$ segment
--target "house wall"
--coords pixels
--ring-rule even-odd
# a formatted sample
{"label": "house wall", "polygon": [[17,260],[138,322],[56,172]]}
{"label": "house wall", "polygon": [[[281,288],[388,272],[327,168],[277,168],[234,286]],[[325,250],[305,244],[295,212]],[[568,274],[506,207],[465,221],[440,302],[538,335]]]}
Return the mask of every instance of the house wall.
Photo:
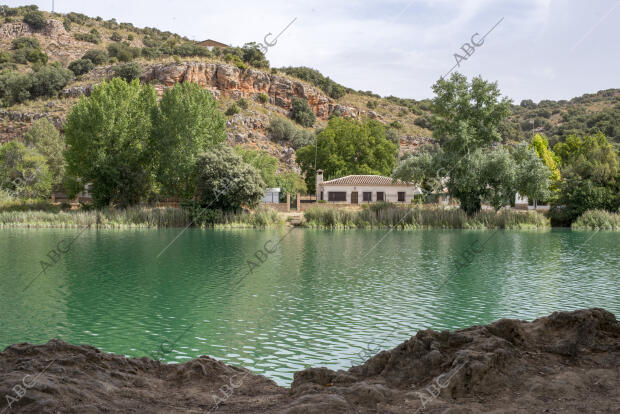
{"label": "house wall", "polygon": [[[405,203],[410,203],[414,196],[416,189],[414,186],[400,186],[396,185],[388,186],[373,186],[359,185],[355,186],[341,185],[329,185],[325,184],[321,186],[324,196],[324,200],[330,203],[337,204],[351,204],[351,192],[358,191],[358,204],[368,203],[363,201],[363,192],[372,192],[372,198],[371,202],[376,202],[376,192],[385,192],[384,202],[398,202],[398,192],[405,191]],[[328,191],[337,192],[346,192],[347,200],[346,202],[329,202],[328,199]]]}

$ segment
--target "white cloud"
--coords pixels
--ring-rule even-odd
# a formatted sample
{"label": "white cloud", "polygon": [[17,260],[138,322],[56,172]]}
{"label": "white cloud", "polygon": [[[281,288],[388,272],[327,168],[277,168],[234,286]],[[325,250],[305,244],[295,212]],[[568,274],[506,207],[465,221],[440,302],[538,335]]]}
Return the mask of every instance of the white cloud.
{"label": "white cloud", "polygon": [[[454,64],[453,54],[477,32],[483,34],[502,17],[506,18],[460,69],[467,76],[480,75],[491,80],[497,80],[503,92],[516,99],[561,99],[616,86],[620,63],[615,44],[618,38],[618,26],[613,23],[620,14],[620,7],[599,24],[569,57],[568,49],[618,0],[597,0],[587,3],[559,0],[390,0],[375,2],[369,0],[261,1],[239,0],[233,3],[210,0],[177,2],[158,0],[84,2],[75,0],[56,0],[56,9],[63,12],[73,11],[131,22],[139,26],[149,26],[176,32],[194,39],[212,38],[227,43],[239,45],[251,41],[261,41],[267,32],[278,33],[295,17],[299,18],[280,38],[277,45],[269,50],[268,57],[274,66],[304,65],[315,68],[348,87],[419,99],[431,96],[430,86]],[[9,5],[30,4],[33,0],[9,1]],[[49,9],[51,1],[34,1],[42,8]]]}

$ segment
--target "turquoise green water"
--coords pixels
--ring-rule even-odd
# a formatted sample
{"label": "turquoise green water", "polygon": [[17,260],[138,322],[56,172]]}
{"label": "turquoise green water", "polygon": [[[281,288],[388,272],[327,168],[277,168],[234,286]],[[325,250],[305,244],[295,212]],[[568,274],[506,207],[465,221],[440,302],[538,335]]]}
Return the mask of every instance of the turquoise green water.
{"label": "turquoise green water", "polygon": [[[506,317],[530,320],[554,311],[598,306],[620,314],[620,233],[555,231],[548,232],[472,231],[320,231],[294,228],[277,247],[276,241],[289,230],[284,229],[259,231],[185,231],[160,257],[156,255],[178,235],[181,230],[85,231],[70,247],[67,241],[59,245],[66,252],[54,263],[45,255],[60,242],[78,234],[78,230],[42,229],[0,229],[0,347],[23,341],[42,343],[52,338],[96,346],[106,351],[138,357],[151,354],[168,362],[180,362],[202,355],[209,355],[234,365],[244,366],[284,384],[290,383],[294,372],[308,366],[347,368],[380,348],[391,348],[422,329],[457,329]],[[274,253],[254,254],[270,240],[265,247]],[[51,265],[36,279],[42,268],[41,260]]]}

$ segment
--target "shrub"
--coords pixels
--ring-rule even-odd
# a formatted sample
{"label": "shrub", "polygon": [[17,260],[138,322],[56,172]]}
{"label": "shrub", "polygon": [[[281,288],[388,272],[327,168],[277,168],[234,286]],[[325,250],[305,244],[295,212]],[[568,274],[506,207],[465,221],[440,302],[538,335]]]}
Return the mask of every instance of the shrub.
{"label": "shrub", "polygon": [[391,128],[400,129],[402,129],[403,125],[399,121],[395,120],[389,124]]}
{"label": "shrub", "polygon": [[370,109],[376,109],[378,105],[377,102],[378,101],[373,101],[369,100],[367,103],[367,107]]}
{"label": "shrub", "polygon": [[0,64],[3,64],[11,62],[12,58],[10,54],[6,52],[0,52]]}
{"label": "shrub", "polygon": [[253,167],[243,162],[242,158],[238,155],[229,146],[219,146],[201,155],[196,164],[196,194],[202,206],[206,206],[227,211],[233,211],[238,210],[244,205],[251,207],[257,205],[264,194],[265,185],[258,171]]}
{"label": "shrub", "polygon": [[270,122],[270,124],[267,130],[272,138],[277,140],[286,141],[291,141],[294,137],[297,132],[297,129],[293,123],[288,120],[281,117],[274,117]]}
{"label": "shrub", "polygon": [[45,65],[48,60],[48,56],[44,52],[39,49],[25,48],[14,50],[12,58],[15,63],[25,64],[28,62],[38,65]]}
{"label": "shrub", "polygon": [[9,70],[0,73],[0,98],[2,105],[9,106],[15,103],[21,103],[30,97],[30,89],[32,85],[32,79],[30,75],[24,74]]}
{"label": "shrub", "polygon": [[386,139],[387,139],[398,145],[400,144],[400,137],[396,129],[392,128],[387,128],[386,131]]}
{"label": "shrub", "polygon": [[105,50],[95,49],[91,49],[85,53],[82,59],[89,60],[95,65],[99,65],[103,64],[107,62],[109,58],[108,52]]}
{"label": "shrub", "polygon": [[128,82],[139,77],[141,73],[141,67],[136,63],[128,63],[122,64],[117,66],[113,69],[115,77],[119,77],[123,79]]}
{"label": "shrub", "polygon": [[69,64],[68,69],[72,71],[76,76],[81,75],[88,72],[93,69],[95,65],[94,66],[93,62],[87,59],[80,59],[75,61],[74,61]]}
{"label": "shrub", "polygon": [[313,144],[315,139],[314,132],[296,128],[292,122],[284,118],[276,117],[271,120],[268,130],[270,137],[277,140],[290,142],[291,146],[296,150],[304,146]]}
{"label": "shrub", "polygon": [[76,40],[88,42],[92,43],[97,44],[101,41],[99,36],[92,33],[77,33],[73,35]]}
{"label": "shrub", "polygon": [[33,97],[52,97],[57,95],[58,91],[65,87],[74,77],[73,73],[69,70],[56,65],[50,65],[42,68],[35,72],[31,75],[32,81],[32,85],[30,89],[30,95]]}
{"label": "shrub", "polygon": [[246,110],[248,107],[248,103],[246,99],[244,98],[242,98],[237,101],[237,105],[242,109]]}
{"label": "shrub", "polygon": [[132,41],[134,40],[134,36],[133,34],[129,34],[127,37],[127,40]]}
{"label": "shrub", "polygon": [[125,43],[113,43],[108,45],[107,49],[110,57],[114,57],[118,59],[118,61],[126,62],[130,61],[135,58],[140,56],[141,52],[140,48],[135,48],[131,47]]}
{"label": "shrub", "polygon": [[240,111],[239,107],[234,103],[228,107],[228,108],[225,113],[226,116],[231,116],[239,113]]}
{"label": "shrub", "polygon": [[314,112],[306,100],[300,98],[294,97],[292,100],[292,118],[302,126],[311,127],[313,126],[316,120],[316,116]]}
{"label": "shrub", "polygon": [[112,41],[119,42],[123,40],[122,36],[117,32],[113,32],[113,33],[110,38]]}
{"label": "shrub", "polygon": [[33,49],[40,49],[40,45],[39,41],[35,38],[31,37],[21,37],[14,39],[12,42],[12,49],[14,50],[26,48]]}
{"label": "shrub", "polygon": [[72,22],[83,25],[84,24],[89,20],[88,16],[87,16],[81,13],[71,12],[66,15],[66,18]]}
{"label": "shrub", "polygon": [[267,97],[269,96],[264,93],[260,93],[257,97],[258,101],[263,104],[267,102],[269,98]]}
{"label": "shrub", "polygon": [[620,214],[616,213],[612,213],[604,210],[593,210],[588,210],[578,217],[576,221],[572,223],[572,229],[599,230],[620,230]]}
{"label": "shrub", "polygon": [[147,48],[142,48],[141,53],[142,56],[148,59],[155,59],[161,56],[163,52],[159,49],[155,47],[145,47]]}
{"label": "shrub", "polygon": [[72,24],[71,20],[65,17],[63,20],[63,27],[64,27],[66,31],[71,31]]}
{"label": "shrub", "polygon": [[28,49],[26,55],[26,60],[34,64],[43,65],[47,64],[48,60],[48,57],[46,53],[39,49]]}
{"label": "shrub", "polygon": [[281,69],[288,75],[293,76],[308,82],[320,88],[333,99],[338,99],[346,94],[346,88],[330,79],[329,77],[324,77],[319,71],[305,67],[289,67]]}
{"label": "shrub", "polygon": [[24,16],[23,21],[33,28],[33,29],[38,30],[43,29],[46,25],[46,21],[45,17],[43,13],[39,11],[34,10],[27,12]]}
{"label": "shrub", "polygon": [[432,129],[432,124],[430,116],[425,114],[416,118],[414,121],[414,124],[421,127],[422,128],[428,129]]}

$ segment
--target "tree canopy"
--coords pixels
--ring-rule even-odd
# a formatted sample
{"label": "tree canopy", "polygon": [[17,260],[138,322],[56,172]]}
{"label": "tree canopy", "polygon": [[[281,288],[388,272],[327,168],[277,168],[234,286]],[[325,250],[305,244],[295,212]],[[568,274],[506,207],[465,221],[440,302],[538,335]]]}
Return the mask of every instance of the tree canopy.
{"label": "tree canopy", "polygon": [[250,165],[243,162],[242,158],[230,147],[219,146],[203,154],[198,158],[196,166],[196,196],[204,208],[226,210],[230,211],[238,210],[244,206],[253,207],[257,205],[264,194],[266,186],[261,177],[259,171]]}
{"label": "tree canopy", "polygon": [[26,145],[33,148],[41,154],[45,159],[52,178],[52,183],[54,191],[61,191],[65,173],[65,166],[64,151],[66,147],[64,139],[56,127],[47,118],[43,118],[34,122],[24,136],[24,141]]}
{"label": "tree canopy", "polygon": [[128,83],[121,79],[115,78],[95,87],[90,97],[83,97],[73,108],[67,119],[65,130],[67,170],[68,174],[81,178],[83,183],[93,183],[92,192],[94,205],[103,206],[113,203],[123,207],[138,203],[146,197],[153,187],[153,167],[155,155],[151,151],[151,117],[157,106],[155,90],[149,85],[142,85],[136,80]]}
{"label": "tree canopy", "polygon": [[48,169],[45,157],[40,154],[35,150],[26,147],[22,144],[16,141],[12,141],[0,145],[0,188],[16,197],[23,198],[42,198],[50,195],[52,184],[52,176]]}
{"label": "tree canopy", "polygon": [[194,195],[194,185],[193,174],[197,158],[202,153],[225,141],[227,136],[225,120],[210,92],[193,83],[186,82],[177,84],[172,88],[165,91],[154,116],[153,123],[153,136],[150,141],[152,154],[162,154],[157,159],[157,175],[163,194],[187,198]]}
{"label": "tree canopy", "polygon": [[[380,123],[374,120],[357,121],[335,117],[329,121],[328,126],[319,133],[316,138],[316,155],[317,169],[323,169],[325,177],[330,179],[351,174],[367,174],[390,175],[395,165],[398,148],[396,144],[386,138],[385,127]],[[297,151],[296,157],[306,178],[305,178],[308,189],[315,189],[315,145],[303,147]]]}

